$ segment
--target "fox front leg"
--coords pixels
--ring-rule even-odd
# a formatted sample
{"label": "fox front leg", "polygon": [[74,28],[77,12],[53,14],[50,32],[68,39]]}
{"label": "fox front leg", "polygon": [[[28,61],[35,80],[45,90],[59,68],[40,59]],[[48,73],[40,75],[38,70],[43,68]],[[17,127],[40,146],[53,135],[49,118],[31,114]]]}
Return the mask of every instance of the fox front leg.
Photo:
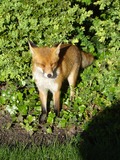
{"label": "fox front leg", "polygon": [[53,97],[54,105],[54,111],[57,117],[58,116],[60,115],[60,91],[57,91],[53,93]]}
{"label": "fox front leg", "polygon": [[39,117],[39,123],[43,123],[46,122],[47,118],[47,91],[41,91],[40,90],[39,95],[41,102],[42,108],[42,112]]}

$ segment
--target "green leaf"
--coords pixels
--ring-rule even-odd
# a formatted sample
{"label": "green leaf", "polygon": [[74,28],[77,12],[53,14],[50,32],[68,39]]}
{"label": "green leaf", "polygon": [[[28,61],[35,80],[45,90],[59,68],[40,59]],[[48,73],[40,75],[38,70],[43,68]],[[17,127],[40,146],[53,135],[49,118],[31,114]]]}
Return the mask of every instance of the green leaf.
{"label": "green leaf", "polygon": [[35,116],[29,115],[28,114],[27,119],[29,124],[35,121]]}
{"label": "green leaf", "polygon": [[24,105],[20,105],[19,107],[18,105],[18,111],[19,111],[21,115],[27,115],[28,111],[28,107]]}
{"label": "green leaf", "polygon": [[52,133],[52,131],[51,127],[49,127],[46,129],[47,133]]}

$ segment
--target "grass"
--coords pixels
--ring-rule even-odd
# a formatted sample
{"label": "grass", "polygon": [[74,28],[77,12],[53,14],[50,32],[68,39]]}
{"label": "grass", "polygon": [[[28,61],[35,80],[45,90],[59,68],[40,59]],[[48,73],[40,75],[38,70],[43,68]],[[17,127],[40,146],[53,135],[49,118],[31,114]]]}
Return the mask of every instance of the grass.
{"label": "grass", "polygon": [[55,144],[51,146],[45,146],[39,147],[33,146],[29,147],[21,146],[20,145],[12,147],[4,146],[0,146],[0,160],[32,160],[83,160],[80,157],[79,152],[77,148],[71,144],[64,144],[58,145],[60,144]]}

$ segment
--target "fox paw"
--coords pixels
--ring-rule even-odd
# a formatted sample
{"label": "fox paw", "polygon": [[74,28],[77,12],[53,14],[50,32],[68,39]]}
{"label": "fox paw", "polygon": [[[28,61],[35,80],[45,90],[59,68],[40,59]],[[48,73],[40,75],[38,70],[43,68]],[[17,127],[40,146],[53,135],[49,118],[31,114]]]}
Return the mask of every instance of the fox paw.
{"label": "fox paw", "polygon": [[39,123],[46,123],[47,119],[47,114],[43,113],[45,114],[41,114],[39,117]]}

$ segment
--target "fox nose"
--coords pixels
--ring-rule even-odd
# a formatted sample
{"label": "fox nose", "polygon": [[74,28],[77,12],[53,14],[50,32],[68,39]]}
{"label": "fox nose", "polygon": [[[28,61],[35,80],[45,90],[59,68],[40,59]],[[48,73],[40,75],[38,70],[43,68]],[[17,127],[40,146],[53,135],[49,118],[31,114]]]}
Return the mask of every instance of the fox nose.
{"label": "fox nose", "polygon": [[52,77],[52,74],[48,74],[47,77],[50,78]]}

